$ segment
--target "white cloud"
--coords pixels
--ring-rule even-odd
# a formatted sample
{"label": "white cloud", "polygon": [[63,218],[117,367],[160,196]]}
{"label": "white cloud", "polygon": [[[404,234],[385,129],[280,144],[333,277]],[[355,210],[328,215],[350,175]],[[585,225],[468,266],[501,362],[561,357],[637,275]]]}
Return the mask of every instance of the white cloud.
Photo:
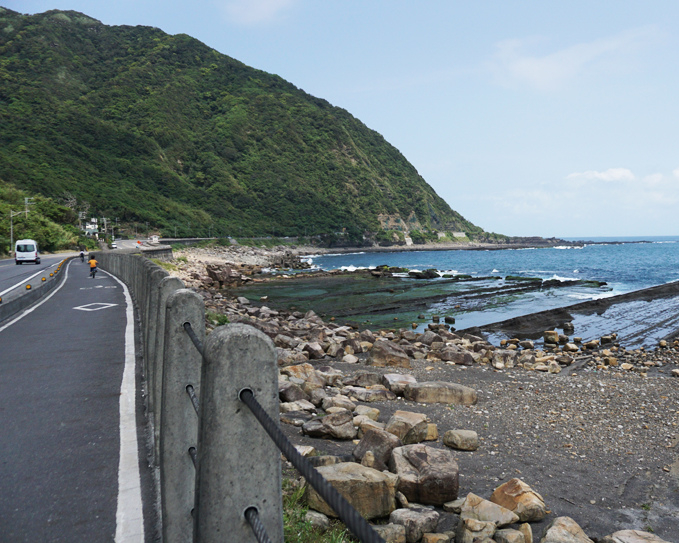
{"label": "white cloud", "polygon": [[598,180],[606,182],[635,181],[635,176],[631,170],[624,168],[609,168],[608,170],[602,171],[589,170],[584,172],[576,172],[568,175],[565,179],[572,180]]}
{"label": "white cloud", "polygon": [[573,45],[548,54],[532,54],[523,52],[528,47],[541,44],[544,40],[535,38],[506,40],[496,44],[496,53],[490,64],[491,69],[500,83],[507,86],[526,86],[544,91],[555,90],[576,77],[590,66],[596,63],[613,61],[617,56],[636,49],[656,38],[658,33],[654,27],[643,27],[610,37]]}
{"label": "white cloud", "polygon": [[677,178],[679,178],[679,168],[675,169],[674,169],[672,173],[673,173],[673,175]]}
{"label": "white cloud", "polygon": [[242,25],[254,25],[274,21],[278,16],[298,3],[298,0],[227,0],[219,3],[219,4],[229,20]]}

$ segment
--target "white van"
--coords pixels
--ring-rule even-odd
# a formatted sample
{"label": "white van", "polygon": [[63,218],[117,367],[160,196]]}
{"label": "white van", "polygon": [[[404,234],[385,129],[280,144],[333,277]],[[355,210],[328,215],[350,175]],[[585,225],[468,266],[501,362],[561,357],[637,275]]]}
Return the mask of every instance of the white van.
{"label": "white van", "polygon": [[24,262],[33,262],[36,264],[40,264],[40,259],[37,242],[31,239],[26,239],[22,240],[18,240],[15,245],[15,262],[18,266]]}

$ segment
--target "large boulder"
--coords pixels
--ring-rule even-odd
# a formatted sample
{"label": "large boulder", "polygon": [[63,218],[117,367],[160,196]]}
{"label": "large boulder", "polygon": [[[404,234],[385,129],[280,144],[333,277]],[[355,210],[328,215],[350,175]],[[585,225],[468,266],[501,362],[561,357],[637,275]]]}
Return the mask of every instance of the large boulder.
{"label": "large boulder", "polygon": [[304,363],[302,364],[286,366],[280,370],[282,374],[286,375],[300,379],[304,381],[308,381],[309,379],[316,378],[316,371],[312,365],[308,363]]}
{"label": "large boulder", "polygon": [[546,516],[547,510],[543,498],[524,482],[517,478],[514,478],[496,488],[490,498],[491,501],[508,509],[518,515],[520,521],[525,522],[537,521],[541,520]]}
{"label": "large boulder", "polygon": [[403,525],[405,528],[407,543],[416,543],[420,541],[424,533],[435,531],[439,520],[439,514],[435,510],[415,505],[405,509],[397,509],[391,513],[389,519],[390,523]]}
{"label": "large boulder", "polygon": [[394,367],[411,368],[410,359],[404,350],[398,345],[389,341],[381,340],[375,342],[368,358],[368,364],[375,366],[387,367]]}
{"label": "large boulder", "polygon": [[345,377],[343,380],[343,384],[347,386],[367,387],[370,386],[375,385],[380,383],[381,378],[380,374],[363,370],[357,372],[353,375]]}
{"label": "large boulder", "polygon": [[419,443],[426,440],[428,432],[428,421],[426,415],[419,413],[398,410],[394,413],[385,426],[385,430],[395,435],[405,444]]}
{"label": "large boulder", "polygon": [[407,384],[413,384],[417,382],[414,376],[407,374],[386,374],[382,376],[382,384],[397,395],[402,395]]}
{"label": "large boulder", "polygon": [[304,399],[305,400],[309,400],[309,396],[299,386],[294,383],[288,381],[284,381],[279,383],[279,398],[281,402],[293,402]]}
{"label": "large boulder", "polygon": [[437,381],[409,384],[405,386],[404,395],[406,399],[420,403],[441,403],[461,405],[473,405],[477,403],[477,392],[473,389],[460,384]]}
{"label": "large boulder", "polygon": [[434,505],[441,505],[457,498],[459,486],[459,469],[452,453],[447,450],[437,449],[421,444],[416,444],[394,448],[389,463],[389,468],[399,476],[399,483],[398,490],[402,492],[410,502]]}
{"label": "large boulder", "polygon": [[454,346],[448,346],[439,351],[439,357],[442,361],[451,362],[458,365],[472,366],[474,362],[474,359],[471,353],[465,349]]}
{"label": "large boulder", "polygon": [[599,540],[599,543],[669,543],[656,535],[645,531],[628,529],[630,530],[624,530],[618,531]]}
{"label": "large boulder", "polygon": [[494,522],[477,520],[472,518],[462,518],[461,516],[457,525],[455,541],[457,543],[474,543],[482,541],[492,538],[496,530],[496,526]]}
{"label": "large boulder", "polygon": [[516,514],[506,508],[492,502],[484,499],[470,492],[461,508],[460,515],[463,518],[472,518],[480,521],[489,522],[494,522],[496,526],[501,527],[518,522],[519,518]]}
{"label": "large boulder", "polygon": [[312,437],[329,438],[344,440],[350,440],[355,438],[357,434],[357,430],[353,423],[353,416],[351,412],[345,410],[340,412],[331,414],[323,417],[316,417],[303,424],[302,429],[303,433]]}
{"label": "large boulder", "polygon": [[454,449],[468,451],[474,451],[478,449],[479,443],[477,432],[470,430],[448,430],[443,437],[443,444]]}
{"label": "large boulder", "polygon": [[396,399],[396,395],[392,392],[381,385],[373,385],[372,387],[368,388],[349,386],[344,388],[343,392],[348,395],[355,398],[360,401],[369,403],[372,402],[392,400]]}
{"label": "large boulder", "polygon": [[[396,489],[398,478],[394,475],[387,472],[383,472],[351,462],[346,462],[329,466],[319,467],[318,471],[364,518],[369,519],[387,516],[396,508]],[[338,516],[309,484],[306,491],[309,508],[313,509],[332,517]]]}
{"label": "large boulder", "polygon": [[571,517],[557,517],[547,528],[544,535],[539,543],[593,543],[593,541],[589,538],[578,524]]}
{"label": "large boulder", "polygon": [[406,530],[404,525],[390,523],[385,525],[373,525],[373,528],[378,535],[384,539],[385,543],[406,543]]}
{"label": "large boulder", "polygon": [[356,407],[356,404],[350,400],[347,396],[340,394],[333,396],[328,396],[323,399],[321,404],[323,409],[327,411],[330,407],[339,407],[347,410],[353,412]]}
{"label": "large boulder", "polygon": [[353,454],[357,460],[361,461],[367,452],[371,451],[379,464],[386,467],[394,448],[399,447],[403,445],[400,439],[393,434],[383,430],[374,428],[366,430],[361,440],[355,448]]}

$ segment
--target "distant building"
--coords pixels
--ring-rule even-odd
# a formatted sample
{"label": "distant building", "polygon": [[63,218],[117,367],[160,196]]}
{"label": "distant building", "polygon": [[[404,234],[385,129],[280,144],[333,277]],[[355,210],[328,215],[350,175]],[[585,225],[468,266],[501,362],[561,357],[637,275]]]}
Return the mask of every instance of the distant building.
{"label": "distant building", "polygon": [[454,232],[452,233],[453,237],[458,238],[462,238],[466,237],[466,233],[462,232]]}
{"label": "distant building", "polygon": [[84,223],[84,231],[87,236],[97,236],[99,228],[98,225],[98,218],[91,218],[90,220]]}

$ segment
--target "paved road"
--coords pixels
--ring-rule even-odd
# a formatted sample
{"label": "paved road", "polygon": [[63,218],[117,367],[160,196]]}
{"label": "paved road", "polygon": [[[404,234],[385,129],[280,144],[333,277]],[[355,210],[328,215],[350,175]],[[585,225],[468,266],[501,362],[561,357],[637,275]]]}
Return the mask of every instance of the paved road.
{"label": "paved road", "polygon": [[137,443],[144,444],[144,437],[137,435],[135,408],[135,372],[133,322],[123,284],[101,271],[94,280],[89,278],[87,265],[75,259],[65,266],[64,282],[51,296],[27,314],[0,323],[0,522],[0,541],[60,542],[144,541],[144,531],[141,510],[140,464],[145,467],[145,454],[139,455]]}
{"label": "paved road", "polygon": [[5,293],[0,295],[3,299],[7,300],[12,292],[7,290],[16,285],[19,285],[29,277],[41,271],[49,269],[48,273],[61,261],[71,255],[72,253],[67,254],[45,255],[41,255],[41,263],[38,265],[26,263],[21,265],[16,265],[13,258],[9,259],[0,260],[0,293]]}

